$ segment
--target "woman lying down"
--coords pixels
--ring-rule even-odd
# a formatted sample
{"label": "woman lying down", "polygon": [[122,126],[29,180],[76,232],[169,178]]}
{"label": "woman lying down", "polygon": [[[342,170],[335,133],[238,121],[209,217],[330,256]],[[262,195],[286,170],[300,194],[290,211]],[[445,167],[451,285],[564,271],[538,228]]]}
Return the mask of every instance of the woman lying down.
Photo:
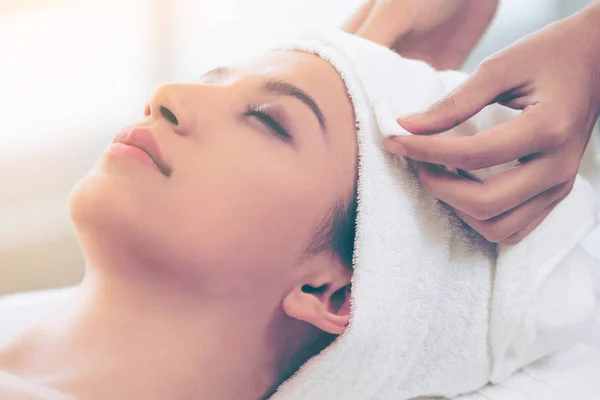
{"label": "woman lying down", "polygon": [[[340,31],[298,37],[251,61],[207,72],[198,82],[161,84],[146,108],[144,118],[120,134],[86,177],[72,191],[69,210],[86,258],[86,276],[67,306],[14,337],[0,352],[0,398],[5,399],[361,399],[403,399],[434,396],[474,399],[585,399],[600,391],[600,350],[592,343],[597,296],[593,281],[598,267],[578,245],[594,224],[595,205],[589,187],[582,181],[535,232],[518,245],[494,247],[466,227],[417,184],[419,168],[389,154],[382,145],[386,136],[405,133],[395,122],[395,117],[425,108],[452,90],[463,78],[459,73],[434,71],[425,63],[404,59],[386,48]],[[467,135],[511,117],[512,111],[493,105],[452,132]]]}

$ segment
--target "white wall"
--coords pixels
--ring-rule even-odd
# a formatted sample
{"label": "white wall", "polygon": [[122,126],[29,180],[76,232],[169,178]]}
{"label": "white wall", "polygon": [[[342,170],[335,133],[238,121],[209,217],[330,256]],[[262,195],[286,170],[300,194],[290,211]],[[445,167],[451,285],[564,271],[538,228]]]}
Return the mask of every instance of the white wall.
{"label": "white wall", "polygon": [[73,283],[81,277],[81,256],[68,218],[67,197],[71,187],[90,167],[104,145],[127,120],[140,112],[148,87],[158,79],[148,66],[155,64],[156,55],[147,39],[147,9],[141,0],[74,1],[56,0],[50,2],[36,2],[33,8],[20,7],[0,15],[0,173],[0,293]]}

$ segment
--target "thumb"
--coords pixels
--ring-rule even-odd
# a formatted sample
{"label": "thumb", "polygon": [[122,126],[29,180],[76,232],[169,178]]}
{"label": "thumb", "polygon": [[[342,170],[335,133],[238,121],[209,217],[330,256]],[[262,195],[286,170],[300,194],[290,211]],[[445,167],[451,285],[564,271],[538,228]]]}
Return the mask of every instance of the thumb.
{"label": "thumb", "polygon": [[364,3],[349,19],[342,24],[341,29],[346,32],[353,34],[356,34],[365,22],[375,4],[375,0],[369,0]]}
{"label": "thumb", "polygon": [[410,20],[407,13],[398,13],[388,4],[384,2],[377,2],[371,9],[369,14],[355,34],[361,37],[389,48],[394,46],[398,38],[410,30]]}
{"label": "thumb", "polygon": [[415,134],[432,134],[444,132],[453,128],[475,115],[486,106],[496,101],[497,97],[506,90],[506,83],[494,73],[494,79],[486,67],[479,67],[472,76],[453,92],[424,112],[415,114],[409,114],[398,119],[398,123],[404,128]]}

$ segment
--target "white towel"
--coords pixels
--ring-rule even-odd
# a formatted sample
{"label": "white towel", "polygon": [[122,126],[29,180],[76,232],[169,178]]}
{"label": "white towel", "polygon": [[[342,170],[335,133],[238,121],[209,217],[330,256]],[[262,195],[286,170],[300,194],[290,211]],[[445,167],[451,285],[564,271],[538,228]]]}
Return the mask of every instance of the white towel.
{"label": "white towel", "polygon": [[[345,33],[336,31],[307,35],[286,41],[276,48],[315,53],[327,61],[337,70],[344,81],[355,110],[359,151],[358,211],[352,284],[351,321],[347,331],[319,355],[312,358],[292,377],[282,384],[273,398],[289,400],[336,399],[388,399],[399,400],[423,396],[455,396],[480,389],[490,382],[506,382],[522,367],[584,339],[581,332],[592,332],[597,299],[590,275],[599,266],[582,252],[578,244],[595,223],[595,201],[592,189],[580,179],[567,199],[555,209],[538,229],[519,245],[496,247],[465,227],[449,210],[421,188],[405,159],[390,155],[383,147],[384,137],[407,133],[395,121],[403,114],[422,110],[443,97],[464,79],[464,75],[454,72],[437,72],[424,63],[405,59],[385,48]],[[494,104],[449,134],[472,134],[514,116],[514,111]],[[599,370],[589,373],[596,381],[600,380]]]}

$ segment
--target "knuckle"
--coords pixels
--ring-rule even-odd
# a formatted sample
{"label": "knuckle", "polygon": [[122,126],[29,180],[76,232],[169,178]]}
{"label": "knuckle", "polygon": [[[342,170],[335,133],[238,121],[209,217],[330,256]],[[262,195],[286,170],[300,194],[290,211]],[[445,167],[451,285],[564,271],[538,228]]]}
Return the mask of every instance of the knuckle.
{"label": "knuckle", "polygon": [[439,101],[429,108],[425,113],[425,118],[434,119],[442,123],[447,126],[455,126],[460,124],[461,120],[455,116],[455,112],[457,107],[456,97],[456,93],[451,93],[444,98]]}
{"label": "knuckle", "polygon": [[564,189],[563,187],[562,193],[559,199],[562,200],[568,196],[572,191],[574,186],[575,181],[576,180],[572,179],[570,181],[565,184],[564,185]]}
{"label": "knuckle", "polygon": [[498,209],[497,200],[492,196],[488,194],[483,194],[472,206],[472,211],[471,213],[474,218],[481,221],[488,220],[499,214]]}
{"label": "knuckle", "polygon": [[508,235],[505,230],[500,223],[495,222],[487,223],[480,233],[481,233],[484,238],[488,241],[492,243],[497,243],[503,241]]}
{"label": "knuckle", "polygon": [[453,109],[456,107],[456,97],[455,93],[451,93],[437,103],[436,108]]}
{"label": "knuckle", "polygon": [[477,73],[481,75],[487,79],[500,78],[499,73],[502,69],[502,59],[498,56],[490,56],[479,64],[475,71]]}
{"label": "knuckle", "polygon": [[551,148],[559,148],[563,146],[567,143],[574,128],[574,126],[569,117],[561,116],[557,116],[553,122],[546,131],[543,136],[543,138],[547,145]]}

